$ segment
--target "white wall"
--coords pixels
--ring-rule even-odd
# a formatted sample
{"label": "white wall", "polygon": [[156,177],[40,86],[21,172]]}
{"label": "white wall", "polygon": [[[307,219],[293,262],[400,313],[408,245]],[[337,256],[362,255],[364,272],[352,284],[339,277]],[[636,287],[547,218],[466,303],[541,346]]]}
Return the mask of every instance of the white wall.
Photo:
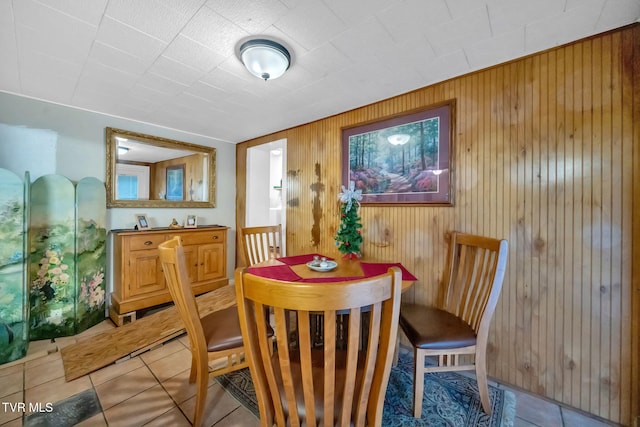
{"label": "white wall", "polygon": [[[54,174],[56,169],[56,153],[58,136],[56,132],[44,129],[35,129],[23,126],[13,126],[0,123],[0,167],[11,171],[20,177],[24,177],[24,173],[27,169],[31,176],[37,177],[48,174]],[[39,154],[34,157],[34,153]]]}
{"label": "white wall", "polygon": [[270,222],[269,207],[270,200],[269,179],[269,152],[260,146],[250,148],[247,152],[247,186],[246,217],[245,222],[247,227],[270,225],[276,224]]}
{"label": "white wall", "polygon": [[[283,139],[248,148],[247,153],[247,181],[246,195],[247,193],[245,223],[247,227],[282,224],[283,236],[286,236],[286,210],[284,205],[286,198],[286,178],[285,174],[287,139]],[[282,253],[286,255],[286,238],[281,244]],[[274,150],[280,151],[279,155],[274,155]],[[281,189],[275,189],[279,185]]]}
{"label": "white wall", "polygon": [[[137,208],[114,208],[107,211],[107,225],[109,229],[131,228],[135,225],[134,213],[147,213],[152,227],[166,227],[174,217],[182,222],[188,213],[198,215],[198,224],[217,224],[230,227],[228,238],[228,252],[227,274],[232,279],[235,266],[235,145],[204,137],[129,120],[71,108],[12,95],[0,92],[0,123],[5,131],[0,133],[0,165],[8,165],[12,167],[0,166],[11,170],[23,178],[25,170],[29,170],[32,181],[42,175],[41,171],[63,175],[76,182],[85,177],[92,176],[104,182],[106,173],[105,127],[113,127],[216,148],[216,207],[207,209]],[[18,142],[13,135],[21,133],[12,132],[17,126],[35,130],[30,135],[42,134],[56,137],[55,150],[51,150],[51,139],[43,138],[40,147],[37,138]],[[25,156],[12,154],[16,148]],[[54,153],[56,159],[49,159]]]}

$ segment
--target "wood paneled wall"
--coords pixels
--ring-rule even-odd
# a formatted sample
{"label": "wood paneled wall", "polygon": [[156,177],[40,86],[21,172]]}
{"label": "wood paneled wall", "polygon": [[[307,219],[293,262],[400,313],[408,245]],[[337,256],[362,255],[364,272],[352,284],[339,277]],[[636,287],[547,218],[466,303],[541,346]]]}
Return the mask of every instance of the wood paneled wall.
{"label": "wood paneled wall", "polygon": [[184,193],[184,200],[192,200],[199,201],[203,199],[203,191],[204,169],[206,163],[205,154],[197,153],[191,155],[158,162],[151,165],[152,184],[150,190],[151,199],[157,198],[159,193],[167,194],[167,181],[166,176],[168,167],[180,165],[184,165],[184,177],[183,181]]}
{"label": "wood paneled wall", "polygon": [[348,112],[237,145],[237,227],[244,226],[247,148],[279,139],[287,138],[287,253],[319,252],[338,256],[333,240],[339,221],[338,195],[341,184],[341,128],[455,99],[454,141],[455,207],[362,206],[361,211],[364,227],[364,255],[383,260],[400,261],[420,279],[403,298],[425,304],[433,303],[445,262],[447,232],[457,230],[509,239],[510,249],[507,275],[490,334],[489,374],[498,380],[628,426],[639,413],[638,385],[640,256],[640,27],[635,25],[454,79]]}

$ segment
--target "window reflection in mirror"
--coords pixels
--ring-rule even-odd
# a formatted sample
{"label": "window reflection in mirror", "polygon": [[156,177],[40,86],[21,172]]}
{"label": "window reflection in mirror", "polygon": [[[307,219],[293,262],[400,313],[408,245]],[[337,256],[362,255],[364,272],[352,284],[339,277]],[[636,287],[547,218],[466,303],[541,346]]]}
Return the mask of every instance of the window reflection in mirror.
{"label": "window reflection in mirror", "polygon": [[116,163],[116,192],[118,200],[142,200],[149,199],[149,166],[133,165],[122,163]]}
{"label": "window reflection in mirror", "polygon": [[111,128],[107,128],[106,136],[107,154],[107,207],[215,207],[215,148],[201,146],[173,140]]}

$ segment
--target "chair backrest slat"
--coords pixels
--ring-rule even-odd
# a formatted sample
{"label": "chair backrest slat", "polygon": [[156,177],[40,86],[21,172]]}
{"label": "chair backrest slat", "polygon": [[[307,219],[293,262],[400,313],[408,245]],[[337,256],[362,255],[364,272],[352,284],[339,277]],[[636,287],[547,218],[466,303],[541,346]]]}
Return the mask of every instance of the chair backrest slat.
{"label": "chair backrest slat", "polygon": [[310,425],[317,425],[316,414],[316,405],[314,393],[314,388],[318,386],[314,383],[311,350],[312,345],[311,336],[311,313],[303,310],[297,313],[298,317],[299,339],[300,344],[299,347],[300,351],[302,384],[303,390],[304,405],[307,409],[307,423]]}
{"label": "chair backrest slat", "polygon": [[[346,375],[343,392],[342,410],[338,418],[343,425],[351,420],[351,415],[354,404],[354,394],[356,387],[356,374],[358,365],[358,361],[360,338],[360,334],[350,333],[347,339],[347,350]],[[360,331],[361,321],[361,308],[354,308],[349,311],[348,322],[348,331]]]}
{"label": "chair backrest slat", "polygon": [[272,226],[247,227],[240,229],[240,242],[245,261],[249,266],[253,265],[275,258],[283,256],[282,249],[282,226],[279,224]]}
{"label": "chair backrest slat", "polygon": [[[246,269],[236,270],[236,285],[239,311],[244,340],[261,413],[267,425],[274,419],[277,425],[300,425],[317,426],[379,424],[396,341],[402,278],[400,270],[396,266],[387,273],[378,277],[346,282],[320,283],[285,282],[265,278],[246,273]],[[267,341],[262,335],[266,334],[267,323],[256,319],[265,319],[259,314],[272,309],[277,348],[273,356],[268,356],[268,348],[253,351]],[[322,336],[322,348],[317,347],[317,333]],[[289,327],[294,320],[297,326]],[[253,326],[245,323],[256,322]]]}
{"label": "chair backrest slat", "polygon": [[203,328],[200,319],[197,305],[188,275],[188,270],[185,260],[184,251],[179,236],[162,243],[159,247],[159,255],[165,275],[166,283],[175,305],[184,323],[191,345],[193,351],[198,351],[202,353],[202,357],[206,357],[206,343]]}
{"label": "chair backrest slat", "polygon": [[335,386],[336,350],[336,314],[335,310],[324,310],[323,314],[324,318],[324,361],[323,400],[324,405],[323,414],[323,420],[325,427],[334,423],[335,404],[334,397]]}
{"label": "chair backrest slat", "polygon": [[446,271],[445,278],[443,283],[444,297],[441,304],[442,308],[460,317],[471,326],[477,332],[484,320],[492,317],[502,285],[506,263],[507,241],[480,236],[476,236],[459,233],[452,233],[449,254],[449,267]]}

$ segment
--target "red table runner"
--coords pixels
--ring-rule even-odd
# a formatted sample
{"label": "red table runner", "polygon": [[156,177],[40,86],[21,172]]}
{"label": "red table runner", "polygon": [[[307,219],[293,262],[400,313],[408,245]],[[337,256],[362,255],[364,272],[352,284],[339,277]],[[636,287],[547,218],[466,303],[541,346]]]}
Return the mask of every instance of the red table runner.
{"label": "red table runner", "polygon": [[379,275],[386,273],[389,268],[395,266],[400,268],[402,272],[402,281],[417,281],[418,279],[411,273],[400,263],[374,263],[362,262],[360,264],[364,274],[364,277],[371,277]]}
{"label": "red table runner", "polygon": [[314,259],[314,256],[323,256],[319,254],[304,254],[306,255],[293,256],[280,258],[276,259],[286,265],[258,267],[249,267],[248,272],[258,276],[277,280],[305,282],[310,283],[333,282],[356,280],[364,278],[377,276],[386,273],[390,267],[397,266],[402,270],[402,281],[414,281],[419,280],[400,263],[381,263],[361,262],[360,265],[363,272],[363,276],[347,277],[332,277],[302,278],[289,267],[293,265],[305,264]]}
{"label": "red table runner", "polygon": [[247,271],[252,274],[262,277],[278,280],[287,281],[299,281],[303,279],[297,274],[287,265],[282,265],[280,266],[250,267],[249,267]]}
{"label": "red table runner", "polygon": [[305,264],[308,262],[313,261],[315,256],[317,256],[320,258],[324,257],[328,260],[333,260],[333,258],[324,256],[316,253],[312,254],[307,254],[295,256],[281,257],[276,259],[285,264],[290,265],[294,265]]}

